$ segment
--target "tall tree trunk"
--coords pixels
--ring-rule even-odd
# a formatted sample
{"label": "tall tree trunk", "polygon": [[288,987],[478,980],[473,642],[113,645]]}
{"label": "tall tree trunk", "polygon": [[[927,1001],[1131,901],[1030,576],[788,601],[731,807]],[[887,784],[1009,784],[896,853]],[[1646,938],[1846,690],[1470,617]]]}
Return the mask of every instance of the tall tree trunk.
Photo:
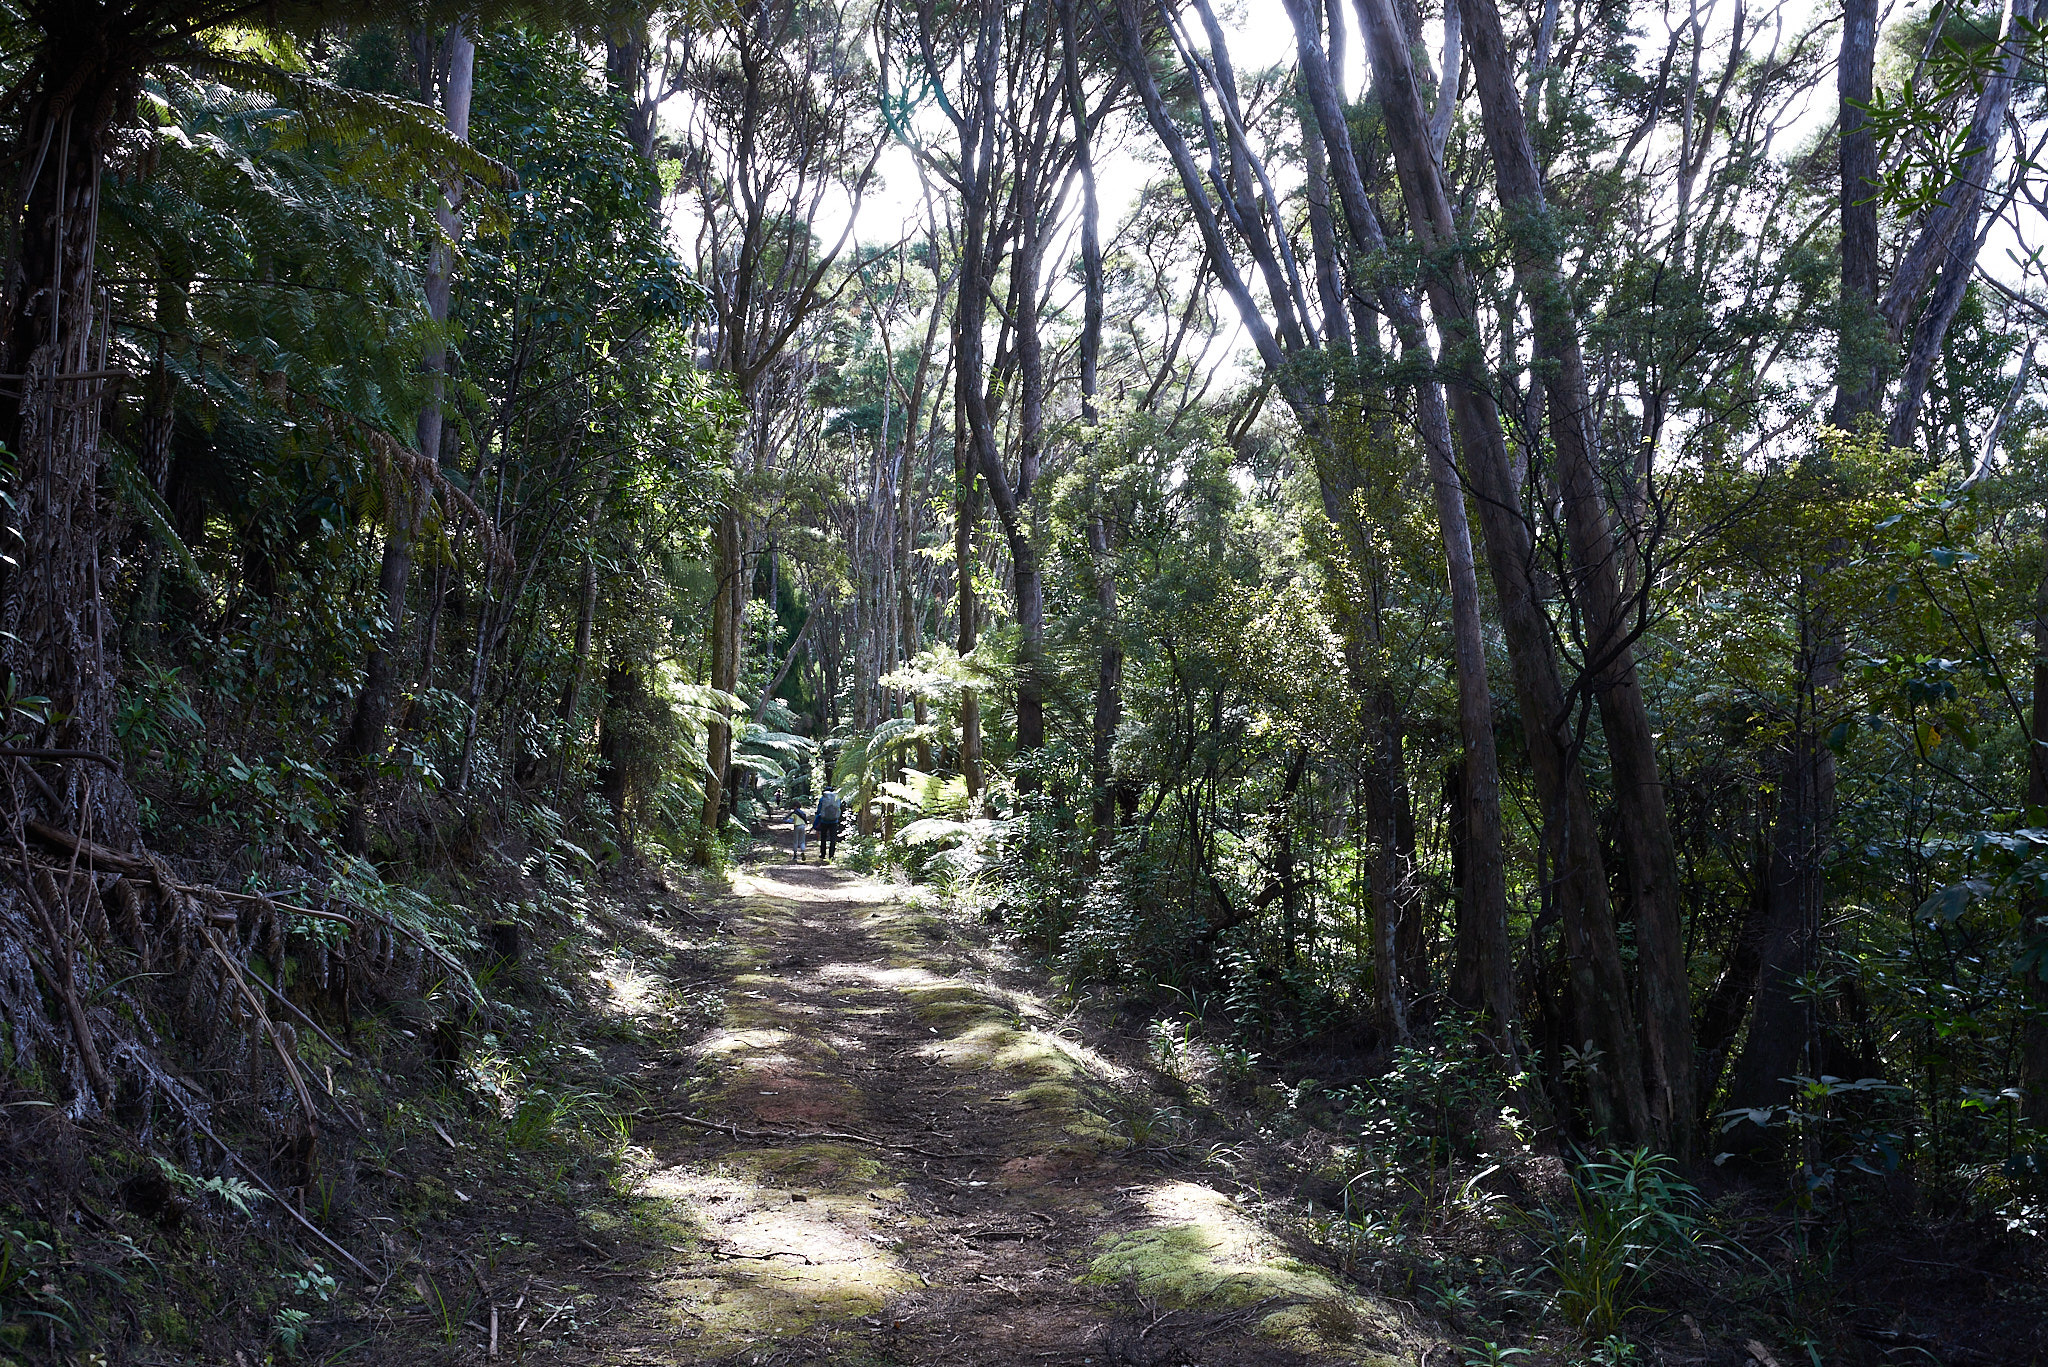
{"label": "tall tree trunk", "polygon": [[[1035,475],[1036,445],[1042,430],[1043,372],[1039,362],[1021,360],[1026,345],[1036,348],[1036,247],[1020,244],[1014,261],[1026,283],[1012,283],[1021,319],[1031,319],[1029,341],[1020,328],[1019,347],[1024,399],[1019,408],[1024,461],[1014,490],[1005,471],[988,400],[984,329],[994,269],[990,246],[998,126],[996,92],[1004,18],[999,6],[984,8],[970,65],[976,87],[970,113],[956,117],[961,144],[960,175],[963,245],[956,308],[956,399],[964,409],[970,458],[998,515],[1010,553],[1019,642],[1016,742],[1020,757],[1041,746],[1043,737],[1042,683],[1043,601],[1037,554],[1022,505]],[[1030,777],[1020,775],[1019,789],[1031,787]]]}
{"label": "tall tree trunk", "polygon": [[615,658],[607,663],[600,721],[599,748],[600,788],[607,804],[613,811],[621,847],[630,855],[635,843],[630,807],[632,798],[627,751],[630,716],[641,695],[641,685],[637,674],[630,662]]}
{"label": "tall tree trunk", "polygon": [[1419,976],[1415,962],[1421,935],[1420,899],[1413,862],[1412,827],[1403,762],[1399,713],[1390,691],[1381,684],[1364,680],[1362,669],[1354,671],[1354,689],[1362,706],[1364,741],[1360,778],[1365,797],[1366,837],[1370,847],[1374,934],[1375,1012],[1393,1040],[1404,1041],[1412,1037],[1412,1009],[1426,988],[1426,971]]}
{"label": "tall tree trunk", "polygon": [[[1458,885],[1457,924],[1475,949],[1479,991],[1511,1058],[1516,1056],[1514,966],[1509,933],[1498,762],[1475,557],[1462,487],[1451,459],[1448,428],[1439,438],[1428,442],[1430,473],[1450,588],[1453,659],[1458,689],[1458,718],[1461,752],[1457,785],[1463,854]],[[1425,421],[1440,420],[1441,397]]]}
{"label": "tall tree trunk", "polygon": [[[1802,601],[1797,612],[1804,636],[1799,649],[1796,710],[1779,764],[1776,809],[1767,853],[1764,925],[1758,949],[1759,973],[1748,1032],[1730,1076],[1729,1101],[1733,1107],[1762,1109],[1785,1104],[1791,1097],[1791,1076],[1817,1076],[1820,1029],[1816,1003],[1802,985],[1817,963],[1823,913],[1825,856],[1835,809],[1836,759],[1823,740],[1825,696],[1840,676],[1841,638],[1828,613]],[[1757,1147],[1767,1136],[1746,1122],[1729,1132],[1722,1145],[1737,1150]]]}
{"label": "tall tree trunk", "polygon": [[1702,1005],[1697,1024],[1698,1055],[1696,1099],[1702,1125],[1710,1125],[1715,1102],[1733,1048],[1754,996],[1762,962],[1763,940],[1770,922],[1771,905],[1772,847],[1768,832],[1760,843],[1755,890],[1725,954],[1721,975]]}
{"label": "tall tree trunk", "polygon": [[[1016,309],[1017,360],[1019,380],[1019,469],[1014,493],[994,488],[1003,473],[999,465],[989,479],[1010,551],[1014,605],[1019,631],[1016,718],[1019,792],[1037,792],[1041,780],[1030,762],[1043,745],[1045,680],[1043,579],[1027,505],[1036,483],[1044,431],[1045,371],[1036,300],[1042,253],[1042,233],[1035,223],[1023,232],[1011,263]],[[1025,213],[1032,213],[1033,186],[1020,173],[1016,196]]]}
{"label": "tall tree trunk", "polygon": [[2015,0],[2000,39],[2005,48],[2000,63],[1985,81],[1975,106],[1965,145],[1975,149],[1904,255],[1881,308],[1890,336],[1900,336],[1914,302],[1938,266],[1939,275],[1933,292],[1915,322],[1888,429],[1890,444],[1901,447],[1909,445],[1934,367],[1975,272],[1980,245],[1979,223],[1982,203],[2007,124],[2007,114],[2027,43],[2017,35],[2048,0]]}
{"label": "tall tree trunk", "polygon": [[[2021,1070],[2022,1110],[2027,1119],[2038,1125],[2048,1121],[2048,898],[2035,894],[2023,899],[2023,942],[2034,958],[2024,979],[2024,997],[2032,1012],[2022,1029]],[[2038,814],[2048,809],[2048,568],[2036,588],[2032,632],[2034,654],[2029,728],[2029,770],[2027,800],[2031,823],[2040,819]],[[2044,549],[2048,549],[2048,509],[2044,509],[2041,536]]]}
{"label": "tall tree trunk", "polygon": [[1457,253],[1462,249],[1443,182],[1430,148],[1427,125],[1402,29],[1385,0],[1361,0],[1359,7],[1403,192],[1420,246],[1433,259],[1424,271],[1449,383],[1465,477],[1478,508],[1543,818],[1543,843],[1554,873],[1545,892],[1562,916],[1579,1045],[1588,1050],[1584,1081],[1595,1127],[1645,1139],[1654,1132],[1641,1072],[1641,1043],[1629,1018],[1631,1001],[1608,898],[1604,857],[1548,619],[1539,588],[1531,527],[1522,514],[1520,491],[1492,397],[1492,376],[1483,369],[1472,283]]}
{"label": "tall tree trunk", "polygon": [[[1082,189],[1080,247],[1083,270],[1083,324],[1079,344],[1080,408],[1085,440],[1092,455],[1097,423],[1098,371],[1104,313],[1104,274],[1099,232],[1100,218],[1087,99],[1082,80],[1073,0],[1060,0],[1059,9],[1063,62],[1063,81],[1074,138],[1076,165]],[[1124,650],[1117,624],[1118,588],[1109,525],[1100,512],[1089,521],[1088,536],[1097,597],[1097,672],[1091,743],[1092,829],[1099,849],[1113,835],[1117,809],[1112,759],[1115,739],[1121,723]]]}
{"label": "tall tree trunk", "polygon": [[1879,261],[1878,210],[1879,169],[1877,151],[1866,108],[1871,98],[1880,0],[1844,0],[1844,27],[1838,64],[1838,99],[1841,267],[1835,400],[1831,420],[1836,427],[1848,429],[1878,404],[1890,346],[1878,310]]}
{"label": "tall tree trunk", "polygon": [[[41,92],[23,122],[32,173],[24,205],[13,201],[4,231],[16,249],[0,287],[0,373],[0,443],[13,456],[4,508],[10,545],[0,568],[0,656],[13,696],[49,699],[39,716],[16,709],[6,725],[26,728],[28,745],[117,756],[112,673],[108,667],[104,587],[112,569],[101,560],[109,529],[98,495],[104,380],[85,377],[104,368],[107,336],[93,273],[102,179],[122,82],[102,61],[101,37],[52,35],[20,90]],[[16,788],[16,811],[42,810],[49,821],[125,851],[140,847],[136,801],[119,766],[69,762],[56,789]],[[96,1060],[90,1036],[80,1035],[79,1049]]]}
{"label": "tall tree trunk", "polygon": [[1529,305],[1547,398],[1573,571],[1588,627],[1585,667],[1607,741],[1636,928],[1642,1025],[1655,1135],[1682,1159],[1690,1154],[1694,1118],[1691,995],[1681,929],[1676,856],[1652,728],[1633,656],[1632,629],[1640,614],[1620,586],[1616,545],[1591,437],[1591,403],[1578,329],[1559,257],[1555,219],[1548,208],[1495,0],[1460,0],[1469,56],[1499,194],[1514,244],[1516,279]]}
{"label": "tall tree trunk", "polygon": [[[1444,545],[1451,592],[1453,653],[1459,699],[1460,734],[1468,780],[1460,785],[1461,820],[1468,856],[1462,866],[1460,921],[1470,920],[1485,1006],[1493,1013],[1503,1046],[1513,1053],[1514,1003],[1512,955],[1509,946],[1497,763],[1476,566],[1461,484],[1455,466],[1451,426],[1442,388],[1432,378],[1416,385],[1417,411]],[[1384,253],[1386,245],[1371,205],[1367,201],[1328,61],[1315,43],[1312,10],[1299,2],[1293,6],[1303,86],[1312,114],[1304,114],[1305,138],[1314,164],[1326,153],[1355,251],[1368,258]],[[1435,370],[1420,312],[1397,290],[1382,288],[1382,308],[1394,323],[1405,361],[1419,369]],[[1315,226],[1320,165],[1311,164],[1311,229]],[[1372,338],[1370,322],[1360,319],[1360,342]],[[1335,345],[1338,329],[1326,324]],[[1319,266],[1318,277],[1336,274]]]}
{"label": "tall tree trunk", "polygon": [[[368,651],[364,683],[348,730],[338,750],[340,756],[357,762],[356,795],[350,809],[346,842],[353,853],[365,852],[368,840],[368,764],[383,748],[398,683],[398,662],[405,658],[406,602],[414,560],[414,544],[425,525],[432,499],[431,468],[440,461],[443,438],[443,402],[448,362],[445,334],[452,299],[453,244],[462,230],[460,179],[452,177],[435,209],[442,237],[430,248],[422,286],[435,334],[423,360],[428,390],[415,427],[423,469],[397,496],[397,509],[383,545],[378,592],[385,611],[386,632]],[[443,123],[454,138],[467,141],[474,76],[474,44],[459,22],[437,43],[421,34],[423,95],[431,99],[433,74],[441,69]]]}
{"label": "tall tree trunk", "polygon": [[1095,578],[1097,605],[1097,676],[1093,715],[1091,755],[1092,825],[1098,847],[1106,844],[1115,831],[1117,802],[1113,760],[1115,740],[1122,721],[1121,686],[1125,655],[1117,622],[1118,590],[1114,554],[1105,520],[1098,515],[1089,522],[1088,535]]}
{"label": "tall tree trunk", "polygon": [[[1831,614],[1814,598],[1834,567],[1825,561],[1800,568],[1795,610],[1798,631],[1792,724],[1774,776],[1775,806],[1767,838],[1762,925],[1756,936],[1757,971],[1748,1035],[1731,1071],[1728,1100],[1732,1107],[1762,1109],[1783,1103],[1790,1092],[1785,1079],[1807,1069],[1817,1025],[1797,986],[1814,962],[1822,919],[1824,853],[1834,819],[1835,757],[1821,739],[1823,700],[1838,678],[1844,642]],[[1838,70],[1838,120],[1843,133],[1840,158],[1841,286],[1833,425],[1848,431],[1860,427],[1880,404],[1893,347],[1878,300],[1878,155],[1863,107],[1870,99],[1877,34],[1877,0],[1847,0]],[[1745,1123],[1720,1142],[1733,1148],[1756,1148],[1767,1136]],[[1826,450],[1816,450],[1808,462],[1826,464]]]}
{"label": "tall tree trunk", "polygon": [[779,665],[764,688],[757,703],[753,718],[754,724],[759,725],[763,723],[768,705],[775,692],[789,673],[819,614],[819,605],[814,601],[791,641]]}
{"label": "tall tree trunk", "polygon": [[[2029,44],[2024,37],[2039,6],[2029,0],[2012,0],[1999,36],[2001,55],[1980,86],[1963,144],[1972,149],[1903,252],[1878,308],[1885,330],[1883,358],[1887,363],[1916,306],[1938,270],[1960,251],[1974,255],[1974,239],[1960,241],[1975,222],[1995,164],[2014,90]],[[1868,59],[1859,51],[1855,56],[1862,70],[1863,98],[1868,100]],[[1849,98],[1847,70],[1843,76],[1845,124]],[[1848,66],[1850,38],[1844,33],[1844,68]],[[1872,173],[1863,177],[1865,182],[1875,179],[1873,151]],[[1853,8],[1869,0],[1848,0]],[[1873,408],[1879,396],[1874,392],[1869,399]]]}
{"label": "tall tree trunk", "polygon": [[[1891,446],[1898,448],[1911,447],[1935,364],[1940,360],[1949,328],[1960,310],[1975,274],[1980,240],[1974,213],[1958,232],[1932,292],[1913,329],[1886,433]],[[1962,461],[1968,466],[1969,452],[1965,448]]]}
{"label": "tall tree trunk", "polygon": [[[741,575],[740,530],[737,510],[729,506],[720,509],[713,528],[713,554],[714,586],[712,592],[710,631],[710,686],[731,693],[737,688],[740,647],[739,580]],[[706,857],[722,826],[732,751],[732,727],[722,716],[711,721],[708,730],[704,803],[701,818]]]}
{"label": "tall tree trunk", "polygon": [[566,727],[572,725],[580,707],[582,687],[586,676],[591,652],[598,592],[597,562],[594,554],[586,553],[582,569],[577,626],[574,640],[573,663],[557,708],[558,721]]}
{"label": "tall tree trunk", "polygon": [[[977,639],[975,572],[972,532],[979,513],[974,474],[969,455],[964,402],[956,402],[954,424],[954,468],[956,492],[954,562],[958,654],[964,658],[974,650]],[[978,689],[963,686],[960,699],[960,764],[963,781],[970,799],[978,799],[983,788],[981,731]]]}

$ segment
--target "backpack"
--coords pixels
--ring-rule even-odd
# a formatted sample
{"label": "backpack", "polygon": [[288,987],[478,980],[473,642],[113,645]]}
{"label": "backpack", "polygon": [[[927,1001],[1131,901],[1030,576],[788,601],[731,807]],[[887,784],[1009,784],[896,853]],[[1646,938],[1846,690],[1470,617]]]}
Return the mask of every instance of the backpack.
{"label": "backpack", "polygon": [[838,824],[841,819],[841,805],[839,796],[836,792],[828,791],[820,797],[816,811],[816,824],[820,830]]}

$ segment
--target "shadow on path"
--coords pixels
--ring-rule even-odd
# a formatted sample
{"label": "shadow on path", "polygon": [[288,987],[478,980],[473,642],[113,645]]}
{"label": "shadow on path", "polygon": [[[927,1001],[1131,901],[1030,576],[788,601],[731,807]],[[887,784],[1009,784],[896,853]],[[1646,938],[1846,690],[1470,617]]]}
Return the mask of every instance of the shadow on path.
{"label": "shadow on path", "polygon": [[1134,1148],[1128,1120],[1166,1104],[1122,1041],[1093,1042],[1043,996],[1043,984],[897,889],[829,866],[759,863],[738,874],[724,916],[723,1024],[698,1040],[636,1124],[630,1227],[615,1232],[644,1256],[594,1273],[586,1303],[605,1308],[577,1338],[576,1363],[1111,1364],[1417,1363],[1435,1343],[1392,1311],[1294,1258],[1229,1195]]}

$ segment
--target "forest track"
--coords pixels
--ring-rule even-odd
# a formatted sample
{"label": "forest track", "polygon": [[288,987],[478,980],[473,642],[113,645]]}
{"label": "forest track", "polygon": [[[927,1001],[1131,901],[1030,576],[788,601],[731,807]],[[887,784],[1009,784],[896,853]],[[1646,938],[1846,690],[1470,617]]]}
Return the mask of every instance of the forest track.
{"label": "forest track", "polygon": [[638,1162],[627,1221],[590,1282],[586,1327],[563,1357],[575,1363],[1142,1364],[1416,1363],[1435,1342],[1411,1321],[1297,1258],[1248,1209],[1182,1159],[1135,1144],[1158,1109],[1168,1105],[1135,1040],[1088,1027],[1052,1006],[1041,978],[1018,969],[979,935],[906,897],[908,890],[782,856],[745,867],[722,906],[724,1022],[688,1047],[689,1058],[642,1057],[635,1063],[647,1101],[631,1136]]}

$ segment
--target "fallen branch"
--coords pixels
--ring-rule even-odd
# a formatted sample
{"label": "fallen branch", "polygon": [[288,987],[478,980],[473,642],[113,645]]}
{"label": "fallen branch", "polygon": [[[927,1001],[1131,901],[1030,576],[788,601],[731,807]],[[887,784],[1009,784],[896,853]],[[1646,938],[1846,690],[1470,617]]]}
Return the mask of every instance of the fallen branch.
{"label": "fallen branch", "polygon": [[75,952],[69,933],[68,913],[62,931],[57,924],[52,908],[48,906],[28,866],[25,846],[21,846],[21,860],[25,867],[20,883],[24,902],[40,926],[50,959],[61,962],[37,964],[64,1006],[87,1079],[103,1110],[112,1112],[115,1102],[115,1090],[102,1062],[84,1008],[76,989]]}
{"label": "fallen branch", "polygon": [[[158,870],[147,860],[106,847],[35,820],[25,823],[28,833],[91,864],[121,872],[156,877]],[[270,905],[291,913],[338,923],[355,929],[356,922],[351,917],[282,901],[267,894],[231,891],[212,886],[171,882],[167,884],[175,891],[200,898],[216,896],[235,901]]]}
{"label": "fallen branch", "polygon": [[209,947],[219,959],[255,1014],[288,1076],[301,1104],[309,1130],[317,1142],[319,1127],[318,1115],[297,1064],[281,1033],[250,986],[241,966],[227,952],[209,928],[202,927],[202,934]]}
{"label": "fallen branch", "polygon": [[0,746],[0,757],[35,759],[79,759],[100,763],[120,773],[123,767],[120,761],[95,751],[76,749]]}
{"label": "fallen branch", "polygon": [[375,1284],[381,1289],[382,1285],[368,1267],[280,1196],[255,1169],[242,1159],[237,1151],[223,1141],[174,1093],[165,1093],[184,1114],[188,1122],[220,1148],[225,1157],[281,1208],[311,1234],[358,1271],[366,1281]]}
{"label": "fallen branch", "polygon": [[311,1030],[343,1059],[351,1064],[359,1062],[352,1053],[342,1046],[305,1012],[259,974],[252,977],[252,981],[260,986]]}
{"label": "fallen branch", "polygon": [[824,1140],[841,1141],[913,1153],[926,1157],[942,1159],[995,1159],[1003,1156],[995,1153],[971,1152],[944,1153],[924,1149],[914,1145],[843,1132],[761,1131],[744,1129],[729,1122],[720,1122],[682,1113],[659,1113],[653,1118],[670,1120],[729,1135],[736,1139],[783,1141],[813,1141]]}
{"label": "fallen branch", "polygon": [[799,1259],[804,1265],[816,1265],[805,1255],[792,1251],[779,1251],[756,1255],[734,1252],[708,1245],[707,1250],[712,1257],[733,1260],[771,1261],[780,1257],[790,1257]]}

